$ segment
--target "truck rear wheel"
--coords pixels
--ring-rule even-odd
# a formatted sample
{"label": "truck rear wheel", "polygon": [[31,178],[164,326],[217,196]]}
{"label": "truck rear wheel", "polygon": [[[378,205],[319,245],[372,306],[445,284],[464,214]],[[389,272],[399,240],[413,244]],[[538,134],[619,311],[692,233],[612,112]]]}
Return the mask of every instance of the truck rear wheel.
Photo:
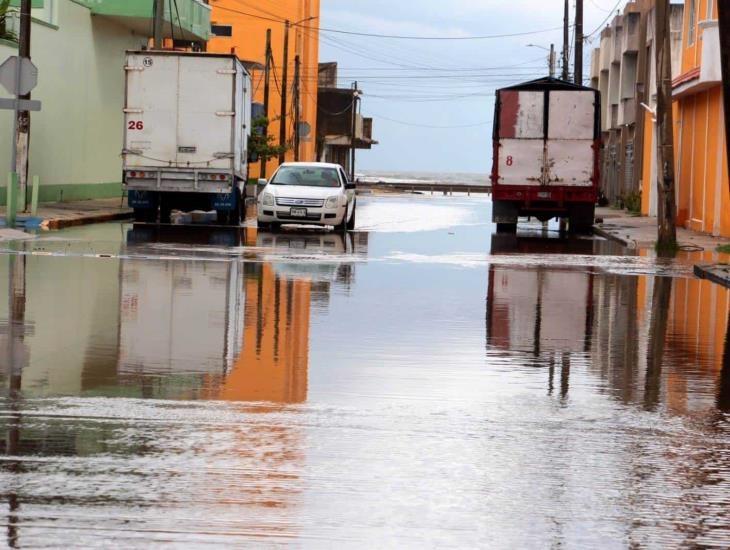
{"label": "truck rear wheel", "polygon": [[496,223],[496,232],[499,234],[505,234],[512,233],[512,234],[516,233],[517,227],[517,223]]}
{"label": "truck rear wheel", "polygon": [[579,204],[571,207],[569,218],[569,232],[576,234],[589,234],[593,232],[593,227],[595,216],[595,205],[591,204]]}

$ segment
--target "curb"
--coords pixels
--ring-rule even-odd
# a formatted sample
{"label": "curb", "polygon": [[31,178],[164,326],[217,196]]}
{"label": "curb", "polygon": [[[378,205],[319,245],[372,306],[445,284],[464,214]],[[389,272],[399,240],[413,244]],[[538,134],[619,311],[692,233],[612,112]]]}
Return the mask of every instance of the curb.
{"label": "curb", "polygon": [[619,243],[626,247],[630,248],[634,246],[634,244],[604,229],[598,225],[594,225],[593,228],[594,233],[598,235],[607,239],[612,240]]}
{"label": "curb", "polygon": [[[694,273],[698,278],[707,280],[725,287],[730,288],[730,272],[727,265],[723,264],[726,269],[725,270],[721,270],[719,265],[694,265]],[[723,275],[718,272],[722,271],[726,274]]]}
{"label": "curb", "polygon": [[92,224],[118,220],[128,219],[133,216],[133,210],[130,209],[117,212],[96,214],[73,218],[53,218],[44,220],[42,224],[52,230],[62,229],[68,227]]}

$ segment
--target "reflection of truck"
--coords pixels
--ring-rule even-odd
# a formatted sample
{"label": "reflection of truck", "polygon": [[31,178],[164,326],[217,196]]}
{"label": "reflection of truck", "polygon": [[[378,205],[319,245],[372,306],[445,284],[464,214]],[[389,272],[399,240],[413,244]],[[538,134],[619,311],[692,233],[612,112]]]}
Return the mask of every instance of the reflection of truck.
{"label": "reflection of truck", "polygon": [[156,221],[168,223],[172,209],[216,211],[218,222],[238,225],[241,218],[247,173],[247,151],[251,122],[251,85],[250,76],[235,56],[167,51],[127,52],[126,67],[125,132],[123,156],[124,183],[128,192],[128,199],[138,221]]}
{"label": "reflection of truck", "polygon": [[493,222],[497,224],[498,231],[515,231],[519,216],[534,216],[543,222],[556,217],[569,219],[571,231],[582,232],[590,230],[593,223],[599,183],[600,107],[600,95],[597,90],[550,78],[545,78],[498,90],[494,123],[494,150],[492,175],[493,195]]}
{"label": "reflection of truck", "polygon": [[241,352],[244,318],[244,265],[238,262],[169,260],[163,261],[128,259],[121,263],[121,284],[118,373],[123,374],[144,374],[151,375],[174,374],[209,374],[224,375],[234,365]]}
{"label": "reflection of truck", "polygon": [[[487,342],[496,349],[520,350],[538,357],[550,357],[557,353],[577,354],[587,352],[591,346],[594,310],[594,274],[579,268],[535,266],[531,269],[519,270],[503,268],[492,265],[489,270],[487,306]],[[526,254],[591,255],[603,249],[603,242],[590,239],[562,239],[508,235],[491,235],[491,254]]]}

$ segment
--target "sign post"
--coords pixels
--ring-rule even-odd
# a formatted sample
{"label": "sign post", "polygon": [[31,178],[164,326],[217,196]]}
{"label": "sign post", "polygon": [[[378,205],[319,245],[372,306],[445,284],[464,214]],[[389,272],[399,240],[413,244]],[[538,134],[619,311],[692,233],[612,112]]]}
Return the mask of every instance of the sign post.
{"label": "sign post", "polygon": [[[9,187],[11,186],[10,181],[16,181],[18,177],[17,160],[17,148],[18,112],[41,111],[41,102],[27,99],[21,99],[21,96],[28,94],[38,85],[38,69],[29,58],[15,56],[11,56],[0,65],[0,84],[10,93],[14,95],[14,99],[0,98],[0,109],[14,111],[14,124],[12,140],[11,169],[11,175],[9,181]],[[17,207],[17,197],[15,203],[11,205],[10,198],[10,193],[8,193],[7,220],[9,226],[14,225],[15,219],[14,213]],[[22,202],[25,206],[25,196]]]}

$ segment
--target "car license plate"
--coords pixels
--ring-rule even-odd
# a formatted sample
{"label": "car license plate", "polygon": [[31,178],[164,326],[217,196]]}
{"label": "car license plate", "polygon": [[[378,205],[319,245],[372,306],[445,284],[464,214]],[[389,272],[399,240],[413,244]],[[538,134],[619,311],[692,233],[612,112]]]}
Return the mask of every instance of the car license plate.
{"label": "car license plate", "polygon": [[551,197],[551,193],[549,192],[538,192],[537,194],[538,198],[545,199],[550,199]]}
{"label": "car license plate", "polygon": [[306,218],[307,216],[307,209],[305,208],[291,208],[290,215],[293,217]]}

